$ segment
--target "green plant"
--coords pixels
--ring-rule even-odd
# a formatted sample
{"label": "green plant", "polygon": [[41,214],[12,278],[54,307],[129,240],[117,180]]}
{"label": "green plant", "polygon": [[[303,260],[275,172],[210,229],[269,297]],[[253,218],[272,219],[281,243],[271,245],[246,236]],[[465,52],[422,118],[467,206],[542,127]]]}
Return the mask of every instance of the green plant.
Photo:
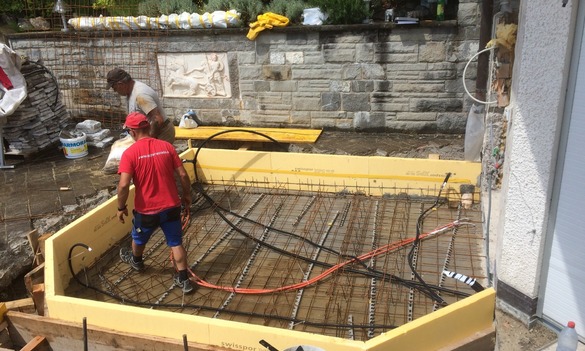
{"label": "green plant", "polygon": [[362,0],[311,0],[311,3],[318,7],[329,16],[326,21],[327,24],[354,24],[361,23],[371,15],[369,8],[366,8],[366,3]]}
{"label": "green plant", "polygon": [[153,16],[166,15],[174,13],[181,14],[179,13],[185,12],[192,13],[197,12],[197,6],[193,4],[192,0],[167,0],[163,1],[157,0],[145,0],[138,5],[138,10],[140,15]]}
{"label": "green plant", "polygon": [[241,13],[241,19],[242,23],[247,24],[256,21],[258,15],[263,13],[263,4],[261,0],[231,0],[230,3],[234,9]]}
{"label": "green plant", "polygon": [[24,11],[25,7],[25,3],[23,1],[19,0],[3,0],[0,4],[0,13],[17,14],[18,14]]}
{"label": "green plant", "polygon": [[209,0],[209,1],[204,7],[204,12],[223,11],[227,11],[232,9],[230,4],[230,0]]}
{"label": "green plant", "polygon": [[141,0],[95,0],[95,1],[92,7],[96,10],[105,10],[109,16],[134,16],[139,15],[138,7]]}
{"label": "green plant", "polygon": [[302,19],[301,18],[304,9],[310,7],[304,1],[300,0],[274,0],[267,6],[266,11],[271,12],[283,15],[287,17],[293,23],[300,23]]}

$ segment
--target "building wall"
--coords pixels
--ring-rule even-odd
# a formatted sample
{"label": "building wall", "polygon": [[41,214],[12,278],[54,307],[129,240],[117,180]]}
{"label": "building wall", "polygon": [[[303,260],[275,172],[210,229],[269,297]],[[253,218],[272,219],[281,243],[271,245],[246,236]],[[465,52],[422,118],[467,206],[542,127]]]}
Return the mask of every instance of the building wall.
{"label": "building wall", "polygon": [[538,302],[543,258],[558,147],[561,122],[563,115],[577,3],[570,0],[565,8],[560,1],[532,0],[521,2],[513,78],[507,143],[500,203],[495,207],[500,209],[498,229],[495,234],[498,238],[496,264],[498,302],[500,306],[528,323],[535,317]]}
{"label": "building wall", "polygon": [[[148,32],[94,32],[12,35],[9,39],[10,46],[20,54],[43,62],[59,80],[65,103],[76,120],[90,118],[115,123],[120,122],[124,115],[124,101],[112,91],[105,90],[105,74],[116,65],[125,69],[134,77],[161,91],[161,82],[157,65],[157,55],[161,53],[227,53],[232,96],[228,98],[165,97],[163,103],[167,113],[177,119],[189,109],[195,109],[205,122],[212,124],[239,124],[259,126],[279,126],[309,128],[332,128],[348,130],[376,130],[463,133],[470,102],[463,89],[462,72],[467,60],[478,51],[479,25],[478,0],[460,1],[458,20],[401,27],[385,23],[349,26],[300,26],[263,31],[254,42],[246,38],[247,29],[226,29]],[[467,85],[471,93],[475,91],[476,64],[472,63],[467,71]]]}

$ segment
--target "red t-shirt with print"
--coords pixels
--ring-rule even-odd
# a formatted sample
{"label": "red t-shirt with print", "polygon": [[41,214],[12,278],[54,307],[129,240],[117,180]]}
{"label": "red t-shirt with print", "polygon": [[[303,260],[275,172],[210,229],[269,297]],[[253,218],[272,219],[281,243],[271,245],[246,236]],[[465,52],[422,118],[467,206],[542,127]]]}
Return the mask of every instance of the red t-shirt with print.
{"label": "red t-shirt with print", "polygon": [[177,187],[174,176],[175,169],[183,165],[173,145],[165,141],[147,137],[137,141],[126,150],[122,154],[118,170],[118,174],[127,173],[131,175],[136,189],[135,196],[135,210],[140,213],[145,214],[154,214],[170,208],[176,207],[180,205],[180,200]]}

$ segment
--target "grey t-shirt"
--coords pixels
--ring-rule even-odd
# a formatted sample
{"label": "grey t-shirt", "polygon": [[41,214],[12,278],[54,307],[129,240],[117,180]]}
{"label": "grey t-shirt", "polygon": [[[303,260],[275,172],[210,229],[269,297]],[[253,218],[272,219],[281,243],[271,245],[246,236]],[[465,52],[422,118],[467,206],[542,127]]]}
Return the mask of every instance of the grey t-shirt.
{"label": "grey t-shirt", "polygon": [[[151,87],[140,81],[135,80],[133,89],[128,99],[128,113],[135,112],[137,111],[147,115],[154,109],[158,107],[158,109],[163,117],[163,122],[168,120],[157,93]],[[162,127],[158,139],[165,140],[173,144],[175,138],[174,127],[172,123],[168,123]],[[154,121],[148,120],[152,123]]]}
{"label": "grey t-shirt", "polygon": [[134,86],[132,91],[128,99],[128,113],[134,112],[138,111],[146,115],[150,112],[155,108],[158,107],[160,112],[166,121],[167,117],[161,103],[156,92],[152,88],[145,84],[139,81],[135,80]]}

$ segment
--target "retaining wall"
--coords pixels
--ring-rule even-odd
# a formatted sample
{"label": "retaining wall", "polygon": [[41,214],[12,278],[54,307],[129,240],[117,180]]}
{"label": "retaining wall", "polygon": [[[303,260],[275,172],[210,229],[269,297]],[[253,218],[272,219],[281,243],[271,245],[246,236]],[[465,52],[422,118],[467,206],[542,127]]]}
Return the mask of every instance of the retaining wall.
{"label": "retaining wall", "polygon": [[[380,23],[346,26],[297,26],[265,30],[253,41],[246,39],[247,28],[152,31],[55,32],[14,34],[8,37],[9,45],[20,54],[41,62],[54,73],[59,82],[64,101],[75,119],[97,119],[106,125],[120,123],[125,115],[125,100],[106,88],[105,76],[111,68],[118,66],[128,70],[134,78],[145,82],[162,93],[165,112],[177,119],[188,109],[195,109],[207,124],[249,125],[264,127],[326,128],[348,130],[384,130],[388,131],[462,133],[471,101],[465,93],[462,81],[463,70],[469,58],[478,51],[479,27],[479,1],[460,1],[457,21],[429,22],[414,26]],[[160,59],[161,55],[208,54],[223,54],[227,63],[224,71],[231,91],[228,96],[165,96],[165,75],[161,74]],[[476,63],[472,63],[467,70],[467,87],[472,93],[475,88]]]}

